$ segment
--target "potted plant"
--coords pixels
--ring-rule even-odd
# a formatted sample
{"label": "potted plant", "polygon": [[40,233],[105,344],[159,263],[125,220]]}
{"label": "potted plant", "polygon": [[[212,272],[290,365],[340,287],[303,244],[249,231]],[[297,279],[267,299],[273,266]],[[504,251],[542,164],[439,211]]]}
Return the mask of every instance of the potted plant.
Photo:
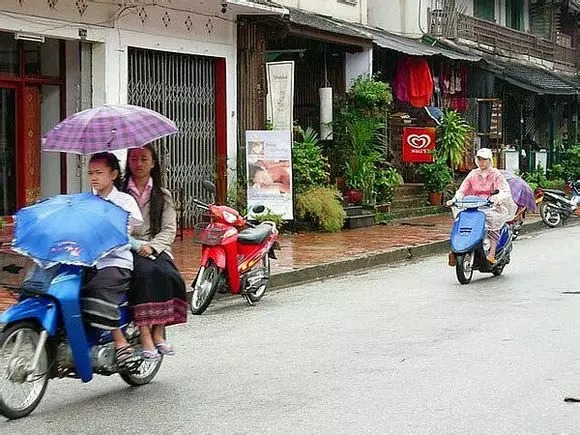
{"label": "potted plant", "polygon": [[441,119],[441,123],[437,128],[437,139],[436,158],[444,162],[452,168],[456,168],[462,163],[463,157],[467,144],[471,130],[470,126],[458,112],[451,110],[445,110]]}
{"label": "potted plant", "polygon": [[444,162],[440,160],[438,160],[432,163],[419,166],[418,171],[422,178],[426,189],[429,194],[429,200],[432,205],[441,205],[442,201],[443,191],[453,180],[451,168]]}

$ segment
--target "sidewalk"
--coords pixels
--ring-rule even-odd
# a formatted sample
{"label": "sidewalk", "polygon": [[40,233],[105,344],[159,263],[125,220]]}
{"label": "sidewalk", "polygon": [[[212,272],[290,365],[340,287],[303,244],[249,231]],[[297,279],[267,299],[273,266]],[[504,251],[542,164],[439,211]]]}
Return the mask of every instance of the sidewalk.
{"label": "sidewalk", "polygon": [[[365,268],[374,267],[437,254],[442,254],[448,251],[448,237],[453,221],[451,214],[404,219],[387,224],[336,233],[305,233],[280,236],[281,251],[275,251],[279,259],[272,261],[271,288],[284,287],[340,275]],[[189,237],[182,241],[176,241],[174,245],[175,262],[189,287],[198,270],[200,258],[200,246]],[[530,215],[525,223],[523,232],[537,231],[545,228],[538,215]],[[0,290],[0,312],[14,302],[14,296],[4,290]],[[10,234],[5,227],[0,236],[5,241],[10,239]]]}
{"label": "sidewalk", "polygon": [[[306,233],[280,236],[281,251],[276,251],[278,259],[271,262],[272,273],[271,288],[283,287],[339,275],[361,269],[389,264],[420,257],[447,252],[449,248],[448,240],[453,221],[451,214],[404,219],[384,225],[332,233]],[[200,247],[189,238],[181,242],[176,242],[174,246],[175,262],[189,286],[195,277],[199,265]],[[529,215],[523,231],[534,231],[545,228],[538,215]]]}

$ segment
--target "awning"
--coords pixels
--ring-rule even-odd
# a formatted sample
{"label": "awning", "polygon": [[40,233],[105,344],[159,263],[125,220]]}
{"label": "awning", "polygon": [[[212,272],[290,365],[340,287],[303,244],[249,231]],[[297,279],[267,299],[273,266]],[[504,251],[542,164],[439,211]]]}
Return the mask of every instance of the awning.
{"label": "awning", "polygon": [[572,78],[568,79],[562,76],[536,66],[501,60],[497,58],[486,58],[487,65],[486,69],[496,74],[497,77],[515,86],[540,95],[558,95],[562,96],[571,95],[576,95],[580,93],[580,83],[578,83]]}
{"label": "awning", "polygon": [[472,62],[477,62],[483,59],[479,56],[473,55],[445,48],[435,45],[428,45],[419,40],[409,38],[394,34],[379,28],[374,28],[357,25],[356,27],[360,28],[365,31],[370,33],[373,37],[375,44],[381,48],[393,50],[401,53],[413,56],[441,56],[449,59]]}
{"label": "awning", "polygon": [[252,15],[284,15],[288,14],[288,10],[282,6],[266,0],[227,0],[227,4],[233,7],[236,15],[241,15],[245,14]]}
{"label": "awning", "polygon": [[[372,36],[359,31],[352,26],[344,22],[331,18],[331,17],[292,8],[288,8],[289,12],[288,20],[299,29],[294,33],[310,38],[327,40],[338,43],[358,46],[361,47],[372,47]],[[316,32],[323,32],[325,36]],[[316,30],[313,33],[312,29]]]}

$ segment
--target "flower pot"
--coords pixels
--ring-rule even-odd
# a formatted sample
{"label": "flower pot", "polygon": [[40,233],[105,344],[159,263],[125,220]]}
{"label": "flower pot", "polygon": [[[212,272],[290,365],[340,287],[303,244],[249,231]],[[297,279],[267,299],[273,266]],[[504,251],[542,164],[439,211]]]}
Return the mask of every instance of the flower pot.
{"label": "flower pot", "polygon": [[363,196],[362,192],[356,189],[349,189],[345,194],[348,203],[352,204],[359,205],[362,203]]}
{"label": "flower pot", "polygon": [[442,205],[442,201],[443,193],[441,192],[432,192],[430,193],[429,194],[429,201],[431,205],[436,206]]}

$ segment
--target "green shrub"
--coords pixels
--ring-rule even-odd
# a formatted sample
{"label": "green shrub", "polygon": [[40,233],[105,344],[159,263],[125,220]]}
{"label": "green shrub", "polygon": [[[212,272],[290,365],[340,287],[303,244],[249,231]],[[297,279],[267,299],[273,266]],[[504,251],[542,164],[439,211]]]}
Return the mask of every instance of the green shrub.
{"label": "green shrub", "polygon": [[311,222],[318,228],[327,232],[337,232],[342,229],[344,220],[346,216],[345,212],[339,200],[339,193],[334,187],[311,187],[305,191],[296,195],[296,211],[297,217]]}
{"label": "green shrub", "polygon": [[283,215],[273,213],[271,209],[270,208],[266,208],[266,210],[262,213],[254,215],[253,220],[257,221],[257,222],[261,223],[265,221],[270,221],[276,223],[276,225],[279,229],[282,226],[283,222]]}
{"label": "green shrub", "polygon": [[576,180],[580,179],[580,146],[574,146],[562,154],[561,159],[562,172],[561,176],[566,180]]}
{"label": "green shrub", "polygon": [[440,125],[437,128],[437,146],[436,150],[437,158],[453,167],[457,167],[462,161],[465,148],[467,144],[468,135],[471,130],[470,126],[458,112],[451,110],[444,110]]}
{"label": "green shrub", "polygon": [[294,141],[293,148],[293,160],[294,190],[298,193],[302,192],[313,186],[320,186],[324,185],[328,182],[329,176],[327,169],[328,164],[326,158],[322,155],[322,151],[319,145],[319,139],[317,134],[312,128],[308,127],[305,131],[298,127],[297,133],[299,140]]}
{"label": "green shrub", "polygon": [[376,193],[376,199],[378,203],[388,203],[392,202],[395,187],[399,186],[400,180],[400,176],[395,168],[387,168],[385,169],[377,169],[376,176],[375,175],[374,185]]}
{"label": "green shrub", "polygon": [[429,164],[423,164],[418,167],[418,172],[422,178],[424,184],[427,191],[432,193],[443,192],[447,186],[451,184],[453,180],[452,172],[445,162],[441,161],[437,161]]}

